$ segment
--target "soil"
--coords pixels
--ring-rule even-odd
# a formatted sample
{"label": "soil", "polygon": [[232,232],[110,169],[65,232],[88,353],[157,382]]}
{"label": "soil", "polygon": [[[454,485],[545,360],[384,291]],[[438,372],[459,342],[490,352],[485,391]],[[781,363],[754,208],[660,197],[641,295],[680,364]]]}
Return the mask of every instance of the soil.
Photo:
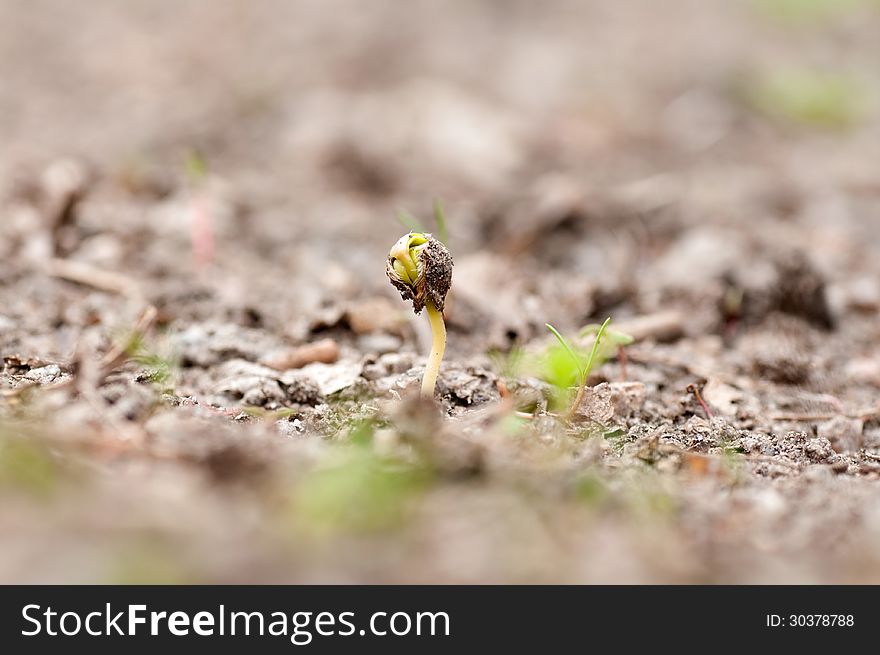
{"label": "soil", "polygon": [[[90,2],[88,7],[50,0],[22,3],[0,0],[0,357],[0,580],[7,582],[879,583],[880,573],[880,143],[878,10],[871,2],[793,16],[773,11],[786,3],[705,1],[413,3],[292,2]],[[434,198],[443,199],[455,266],[446,308],[448,346],[434,405],[416,399],[431,333],[385,278],[387,251],[405,230],[394,215],[409,211],[430,227]],[[635,342],[591,372],[588,391],[568,422],[554,403],[554,388],[518,360],[554,344],[545,322],[572,336],[609,315]],[[768,75],[800,66],[835,71],[865,81],[865,101],[845,117],[770,111],[748,95]]]}

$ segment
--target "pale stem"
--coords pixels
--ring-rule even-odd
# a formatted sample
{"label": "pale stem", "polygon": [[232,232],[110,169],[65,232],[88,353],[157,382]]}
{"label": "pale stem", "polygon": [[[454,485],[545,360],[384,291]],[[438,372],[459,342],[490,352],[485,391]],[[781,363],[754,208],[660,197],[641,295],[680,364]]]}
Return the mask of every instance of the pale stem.
{"label": "pale stem", "polygon": [[425,371],[422,384],[421,397],[429,399],[433,399],[436,382],[439,373],[440,365],[444,355],[446,342],[446,330],[442,313],[434,306],[433,302],[427,301],[426,306],[427,314],[430,322],[432,334],[432,345]]}

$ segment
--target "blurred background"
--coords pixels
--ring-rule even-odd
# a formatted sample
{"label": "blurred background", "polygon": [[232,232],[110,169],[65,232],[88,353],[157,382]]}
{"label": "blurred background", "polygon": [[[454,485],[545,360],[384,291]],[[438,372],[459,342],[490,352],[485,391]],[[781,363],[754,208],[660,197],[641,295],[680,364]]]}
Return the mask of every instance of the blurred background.
{"label": "blurred background", "polygon": [[[0,114],[2,180],[11,195],[34,183],[54,161],[73,158],[99,189],[129,194],[121,208],[102,202],[81,219],[97,228],[99,212],[113,211],[116,224],[152,237],[139,246],[171,253],[190,238],[185,224],[169,205],[190,191],[187,162],[197,155],[210,175],[217,249],[235,253],[245,237],[288,267],[336,256],[338,239],[391,243],[400,227],[391,219],[398,210],[426,213],[432,198],[443,198],[456,221],[452,244],[460,251],[482,249],[489,238],[525,250],[535,238],[555,250],[555,227],[574,209],[594,219],[562,226],[590,239],[565,240],[549,262],[607,283],[646,264],[623,253],[617,233],[622,212],[652,216],[645,238],[655,243],[684,226],[699,230],[683,247],[704,245],[711,238],[699,227],[720,225],[738,233],[722,257],[703,255],[716,269],[737,257],[735,249],[749,232],[777,229],[771,223],[795,220],[812,229],[778,235],[810,250],[829,270],[845,266],[852,253],[829,230],[873,237],[876,225],[869,222],[878,142],[877,4],[869,0],[763,0],[657,3],[637,2],[484,2],[452,7],[436,2],[376,3],[368,10],[346,2],[174,3],[91,3],[88,10],[53,2],[3,5]],[[385,286],[381,276],[361,277],[376,255],[358,248],[344,266],[360,284]],[[228,260],[223,271],[258,286],[275,281]],[[678,205],[673,219],[662,215],[671,204]],[[18,221],[7,213],[4,223],[15,229]],[[4,257],[18,244],[6,239]],[[660,274],[686,277],[673,268]]]}
{"label": "blurred background", "polygon": [[[880,579],[880,429],[876,413],[880,374],[880,6],[876,0],[374,1],[325,0],[61,2],[0,0],[0,391],[0,494],[0,579],[5,581],[644,582],[857,582]],[[546,321],[569,335],[610,315],[637,339],[630,363],[611,358],[596,382],[637,382],[638,408],[613,411],[597,439],[545,420],[547,376],[514,369],[517,352],[547,347]],[[390,245],[414,223],[444,232],[456,261],[442,398],[450,424],[395,401],[418,373],[429,336],[386,282],[383,265]],[[503,404],[516,386],[540,400],[515,407]],[[686,388],[706,384],[708,413]],[[436,200],[445,208],[445,222],[432,219]]]}

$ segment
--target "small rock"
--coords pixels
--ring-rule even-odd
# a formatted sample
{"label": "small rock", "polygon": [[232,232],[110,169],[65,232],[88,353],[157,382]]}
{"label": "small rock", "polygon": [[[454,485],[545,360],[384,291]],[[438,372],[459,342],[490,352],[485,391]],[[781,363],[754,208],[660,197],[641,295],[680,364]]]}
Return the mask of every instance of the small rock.
{"label": "small rock", "polygon": [[818,463],[824,463],[831,459],[834,455],[834,451],[831,444],[828,439],[822,436],[807,440],[804,446],[804,454],[812,461]]}
{"label": "small rock", "polygon": [[457,404],[462,404],[466,406],[471,406],[499,400],[500,396],[497,386],[497,377],[489,371],[473,367],[467,367],[466,369],[448,368],[442,372],[438,382],[438,388],[442,397],[450,397]]}
{"label": "small rock", "polygon": [[622,418],[628,418],[639,411],[643,407],[646,397],[646,386],[641,382],[632,381],[630,382],[616,382],[606,383],[610,391],[610,399],[615,411],[615,415]]}
{"label": "small rock", "polygon": [[524,378],[520,379],[505,381],[503,386],[507,397],[513,397],[516,407],[528,410],[532,408],[542,408],[546,409],[546,399],[552,396],[553,391],[553,387],[547,383],[536,378]]}
{"label": "small rock", "polygon": [[759,454],[762,450],[762,444],[761,440],[753,436],[744,436],[740,441],[740,447],[744,453],[749,454],[757,451]]}
{"label": "small rock", "polygon": [[282,385],[290,402],[295,404],[315,406],[322,401],[322,396],[320,388],[315,382],[305,377],[301,377],[296,379],[283,382]]}
{"label": "small rock", "polygon": [[3,356],[3,371],[11,375],[23,375],[32,369],[40,368],[49,365],[49,363],[34,357],[23,359],[19,356],[15,355]]}
{"label": "small rock", "polygon": [[252,362],[239,359],[233,359],[226,362],[216,369],[218,375],[228,378],[250,376],[277,379],[277,372],[263,365]]}
{"label": "small rock", "polygon": [[580,405],[575,413],[603,425],[611,424],[613,418],[624,419],[628,418],[641,409],[646,399],[646,389],[644,384],[640,382],[606,382],[595,386],[586,388]]}
{"label": "small rock", "polygon": [[604,426],[609,426],[615,415],[615,410],[611,398],[611,393],[607,383],[603,383],[593,387],[587,387],[584,391],[583,396],[579,405],[575,410],[576,415]]}
{"label": "small rock", "polygon": [[831,464],[831,469],[834,473],[839,474],[846,473],[850,467],[850,463],[845,459],[842,458]]}
{"label": "small rock", "polygon": [[222,377],[216,388],[221,397],[220,404],[226,406],[239,402],[244,405],[275,409],[293,404],[314,405],[321,401],[321,392],[315,381],[299,371],[291,371],[289,375],[280,376],[276,371],[264,366],[240,360],[233,360],[220,367],[219,372]]}
{"label": "small rock", "polygon": [[351,386],[360,378],[362,367],[358,362],[338,362],[334,364],[312,363],[295,372],[292,371],[282,375],[280,379],[285,384],[293,384],[302,379],[307,379],[313,382],[323,395],[330,395]]}
{"label": "small rock", "polygon": [[656,462],[660,456],[659,448],[660,444],[660,433],[657,429],[647,434],[639,437],[633,443],[625,445],[625,453],[630,454],[646,462]]}
{"label": "small rock", "polygon": [[30,369],[24,376],[25,379],[35,382],[38,384],[47,384],[56,380],[61,374],[61,370],[59,366],[54,364],[50,364],[42,367]]}
{"label": "small rock", "polygon": [[305,430],[303,423],[300,418],[294,418],[293,420],[283,419],[276,422],[276,428],[279,434],[282,436],[290,438],[297,438],[302,436]]}
{"label": "small rock", "polygon": [[234,401],[239,400],[243,405],[273,408],[282,406],[287,397],[285,392],[280,385],[277,379],[257,376],[237,376],[228,378],[221,382],[217,389],[218,392]]}
{"label": "small rock", "polygon": [[684,334],[685,318],[680,312],[673,310],[625,319],[614,325],[614,329],[631,336],[636,341],[654,340],[660,342],[671,342],[676,340]]}
{"label": "small rock", "polygon": [[385,376],[371,381],[373,388],[380,394],[389,394],[394,397],[400,397],[419,387],[424,370],[424,368],[413,367],[402,373]]}
{"label": "small rock", "polygon": [[340,348],[336,341],[330,338],[326,338],[294,348],[271,352],[268,356],[261,358],[260,363],[280,371],[299,368],[311,363],[320,362],[318,363],[332,364],[339,360]]}

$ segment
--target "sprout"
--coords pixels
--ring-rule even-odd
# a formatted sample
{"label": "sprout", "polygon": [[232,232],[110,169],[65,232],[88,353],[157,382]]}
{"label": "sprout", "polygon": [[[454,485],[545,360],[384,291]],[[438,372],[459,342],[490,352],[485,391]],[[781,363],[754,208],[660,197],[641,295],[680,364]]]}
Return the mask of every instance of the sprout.
{"label": "sprout", "polygon": [[[598,327],[591,351],[585,363],[581,361],[581,357],[576,353],[574,349],[555,327],[549,324],[545,324],[568,355],[575,366],[578,374],[577,378],[578,386],[577,393],[565,416],[567,420],[571,420],[581,403],[586,390],[589,375],[597,361],[597,355],[604,359],[600,352],[602,341],[612,317],[608,317],[602,325]],[[632,338],[622,333],[615,331],[615,337],[622,343],[632,342]],[[589,325],[585,331],[590,329]]]}
{"label": "sprout", "polygon": [[419,314],[423,308],[427,310],[432,332],[432,346],[422,384],[421,397],[433,398],[436,381],[445,350],[446,331],[442,313],[445,305],[445,299],[451,285],[453,260],[446,247],[429,233],[411,232],[397,241],[390,251],[386,266],[386,272],[393,286],[400,292],[403,299],[412,301],[414,313]]}

